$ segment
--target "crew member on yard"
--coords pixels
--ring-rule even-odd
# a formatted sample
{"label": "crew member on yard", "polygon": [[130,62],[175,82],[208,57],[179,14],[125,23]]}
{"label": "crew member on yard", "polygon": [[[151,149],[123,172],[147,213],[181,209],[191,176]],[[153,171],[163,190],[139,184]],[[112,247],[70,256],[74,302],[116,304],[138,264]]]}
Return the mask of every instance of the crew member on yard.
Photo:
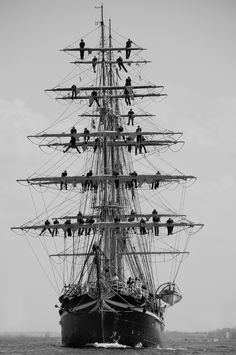
{"label": "crew member on yard", "polygon": [[125,83],[125,86],[131,86],[131,80],[130,76],[128,76]]}
{"label": "crew member on yard", "polygon": [[131,44],[133,43],[129,38],[126,43],[126,58],[127,60],[130,56],[131,52],[130,47],[131,49]]}
{"label": "crew member on yard", "polygon": [[132,142],[131,144],[132,140],[132,138],[129,134],[129,136],[127,136],[126,141],[127,144],[128,142],[128,152],[131,153],[132,149]]}
{"label": "crew member on yard", "polygon": [[[135,219],[135,213],[132,208],[129,218],[128,216],[128,221],[131,222],[133,222]],[[135,229],[136,228],[132,227],[133,232],[136,233]],[[128,227],[128,232],[130,229],[130,227]]]}
{"label": "crew member on yard", "polygon": [[158,236],[159,234],[159,226],[155,223],[159,223],[160,221],[160,217],[157,215],[153,215],[152,219],[154,224],[154,232],[155,236]]}
{"label": "crew member on yard", "polygon": [[167,223],[167,229],[168,235],[174,234],[173,233],[173,227],[174,229],[173,224],[174,223],[173,219],[169,218],[166,223]]}
{"label": "crew member on yard", "polygon": [[76,128],[74,126],[72,127],[70,132],[72,133],[70,134],[76,134],[77,132]]}
{"label": "crew member on yard", "polygon": [[97,60],[98,60],[96,56],[94,56],[94,58],[92,60],[92,65],[94,73],[96,73],[96,69],[95,69],[97,64]]}
{"label": "crew member on yard", "polygon": [[[81,225],[84,224],[83,214],[82,214],[80,210],[77,215],[77,223]],[[80,228],[82,227],[78,228],[78,236],[82,235],[84,230],[84,228]]]}
{"label": "crew member on yard", "polygon": [[80,46],[80,59],[83,60],[84,58],[84,53],[85,41],[84,43],[83,39],[81,39]]}
{"label": "crew member on yard", "polygon": [[63,149],[63,153],[65,153],[71,148],[75,148],[78,152],[79,154],[80,152],[76,144],[76,138],[73,136],[72,135],[68,146],[64,151]]}
{"label": "crew member on yard", "polygon": [[89,106],[90,108],[95,100],[97,104],[100,108],[100,105],[97,97],[97,93],[94,89],[94,91],[92,91],[91,96],[89,100]]}
{"label": "crew member on yard", "polygon": [[124,90],[125,101],[127,105],[131,105],[130,94],[129,90],[128,90],[126,86]]}
{"label": "crew member on yard", "polygon": [[[88,190],[92,188],[93,184],[93,181],[92,183],[91,179],[87,180],[85,182],[85,190],[89,189]],[[91,169],[86,175],[89,179],[90,178],[93,176],[93,173]]]}
{"label": "crew member on yard", "polygon": [[[68,234],[69,238],[70,237],[72,236],[71,223],[70,219],[69,219],[67,220],[66,220],[64,224],[65,228],[65,239]],[[67,235],[66,234],[67,232]]]}
{"label": "crew member on yard", "polygon": [[119,68],[120,71],[122,68],[126,71],[124,72],[127,72],[127,70],[124,65],[123,62],[123,60],[121,56],[117,58],[117,61]]}
{"label": "crew member on yard", "polygon": [[[119,186],[119,178],[116,178],[115,181],[115,188],[117,188],[118,190]],[[119,176],[119,172],[115,170],[114,170],[112,174],[113,176],[118,177]]]}
{"label": "crew member on yard", "polygon": [[90,138],[90,131],[86,128],[84,128],[84,142],[88,142]]}
{"label": "crew member on yard", "polygon": [[146,222],[143,217],[142,219],[141,217],[140,224],[140,233],[141,235],[145,235],[147,233],[146,230],[145,225],[146,227]]}
{"label": "crew member on yard", "polygon": [[64,184],[66,191],[67,189],[67,184],[66,181],[67,173],[66,169],[63,173],[62,171],[61,178],[62,178],[61,181],[60,186],[60,190],[62,190]]}
{"label": "crew member on yard", "polygon": [[[57,228],[54,228],[52,232],[52,236],[57,235],[59,234],[57,233],[59,233]],[[56,218],[53,223],[56,227],[59,223],[59,222]]]}
{"label": "crew member on yard", "polygon": [[100,144],[100,139],[97,137],[94,141],[94,153],[95,153]]}
{"label": "crew member on yard", "polygon": [[142,130],[140,126],[138,124],[137,130],[136,128],[137,138],[137,143],[141,143],[142,137],[142,133],[141,135]]}
{"label": "crew member on yard", "polygon": [[137,180],[136,178],[138,174],[136,173],[138,172],[134,171],[129,174],[129,175],[133,177],[135,177],[131,179],[131,187],[133,187],[137,188],[138,187]]}
{"label": "crew member on yard", "polygon": [[76,85],[72,85],[71,89],[72,91],[72,99],[76,98],[77,96],[77,89]]}
{"label": "crew member on yard", "polygon": [[157,211],[155,210],[157,209],[153,209],[152,214],[154,216],[158,215]]}
{"label": "crew member on yard", "polygon": [[39,235],[41,236],[46,230],[48,230],[52,236],[52,232],[49,227],[50,225],[50,221],[47,219],[44,224],[45,226]]}
{"label": "crew member on yard", "polygon": [[132,109],[132,107],[128,112],[128,125],[130,125],[130,122],[133,126],[134,124],[134,113]]}
{"label": "crew member on yard", "polygon": [[[87,222],[85,223],[93,224],[95,222],[95,218],[94,220],[93,216],[91,216],[87,218]],[[88,228],[87,234],[90,235],[91,230],[92,228]],[[93,228],[93,232],[94,234],[96,229],[96,228]]]}
{"label": "crew member on yard", "polygon": [[[124,129],[121,125],[117,127],[117,132],[119,132],[119,134],[120,135],[116,136],[116,139],[120,138],[120,136],[124,130]],[[125,141],[125,136],[124,135],[122,136]]]}
{"label": "crew member on yard", "polygon": [[145,153],[147,153],[147,151],[144,143],[145,141],[145,137],[143,136],[141,136],[141,142],[139,144],[139,151],[140,155],[142,152],[142,148],[143,148]]}
{"label": "crew member on yard", "polygon": [[[152,183],[152,189],[157,189],[158,188],[160,184],[160,180],[159,179],[155,179]],[[161,172],[157,171],[156,175],[160,175],[160,173]]]}
{"label": "crew member on yard", "polygon": [[118,216],[117,215],[114,219],[115,224],[116,223],[119,223],[120,221],[120,217]]}

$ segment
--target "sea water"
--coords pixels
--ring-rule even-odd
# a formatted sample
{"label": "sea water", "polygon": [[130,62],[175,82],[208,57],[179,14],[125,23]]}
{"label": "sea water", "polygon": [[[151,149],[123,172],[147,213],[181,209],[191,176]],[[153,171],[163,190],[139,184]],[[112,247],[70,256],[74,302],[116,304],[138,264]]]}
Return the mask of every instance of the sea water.
{"label": "sea water", "polygon": [[141,347],[133,349],[114,343],[110,344],[95,344],[92,346],[85,348],[68,348],[62,346],[59,338],[20,336],[0,336],[0,354],[13,355],[73,355],[143,355],[196,355],[200,354],[209,355],[236,355],[236,341],[224,341],[215,343],[206,341],[199,341],[197,340],[189,342],[184,339],[174,344],[165,344],[163,348],[141,348]]}

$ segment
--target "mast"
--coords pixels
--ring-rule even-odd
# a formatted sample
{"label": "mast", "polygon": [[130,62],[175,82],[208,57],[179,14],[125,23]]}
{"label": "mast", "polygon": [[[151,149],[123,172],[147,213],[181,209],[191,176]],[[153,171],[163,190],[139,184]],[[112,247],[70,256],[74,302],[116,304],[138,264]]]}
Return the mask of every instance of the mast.
{"label": "mast", "polygon": [[[101,329],[103,341],[104,341],[104,328],[103,319],[104,313],[103,315],[102,301],[103,303],[101,291],[102,283],[101,285],[102,279],[100,274],[101,272],[100,268],[101,262],[100,258],[97,262],[97,274],[99,293],[100,304],[99,307],[101,314]],[[105,246],[105,259],[103,263],[103,272],[107,267],[107,259],[108,261],[110,256],[109,251],[109,231],[106,229],[103,233],[105,234],[105,238],[104,242]],[[106,206],[108,202],[108,188],[107,179],[104,182],[104,199],[105,207],[104,211],[100,210],[104,215],[104,220],[107,221],[108,213]],[[108,171],[107,168],[107,137],[104,137],[103,147],[104,165],[104,175],[106,175]],[[103,7],[103,3],[101,6],[101,34],[102,46],[104,49],[105,41],[104,30]],[[106,85],[105,68],[105,52],[102,52],[102,63],[101,67],[102,73],[102,83],[104,87]],[[101,115],[104,115],[103,119],[104,125],[103,131],[107,130],[106,113],[104,109],[105,105],[105,90],[103,90],[102,111]],[[105,275],[109,273],[105,273]]]}
{"label": "mast", "polygon": [[[110,233],[110,268],[112,273],[117,272],[116,253],[117,236],[116,235],[115,230],[111,230]],[[109,85],[112,86],[114,85],[113,79],[112,66],[112,51],[108,52],[109,63],[110,61],[109,68]],[[111,169],[112,173],[115,169],[115,160],[114,147],[112,144],[110,147]],[[111,189],[111,195],[112,205],[114,206],[117,202],[115,198],[115,186],[113,185]],[[109,41],[108,45],[110,50],[112,47],[111,24],[111,19],[109,19]],[[112,99],[110,99],[110,104],[113,111],[114,107]],[[113,219],[114,219],[115,215],[115,210],[114,208],[111,214]],[[110,126],[113,130],[114,128],[114,119],[112,124],[112,122],[110,122]],[[110,88],[110,95],[112,95],[112,91]]]}
{"label": "mast", "polygon": [[[104,234],[104,247],[105,259],[103,262],[103,266],[104,270],[110,270],[110,242],[109,231],[105,229]],[[106,179],[104,181],[104,199],[102,202],[104,205],[101,211],[105,222],[108,220],[108,183]],[[103,89],[102,109],[100,114],[103,122],[103,131],[107,131],[107,121],[106,102],[105,97],[106,93]],[[107,137],[104,137],[103,144],[103,164],[104,168],[103,172],[105,176],[108,174],[108,164]],[[104,18],[103,13],[103,5],[101,5],[101,45],[103,49],[105,46]],[[106,84],[106,76],[105,69],[106,71],[105,62],[105,51],[102,51],[102,61],[101,65],[102,75],[102,84],[104,88]],[[109,278],[109,272],[105,272],[105,277]]]}

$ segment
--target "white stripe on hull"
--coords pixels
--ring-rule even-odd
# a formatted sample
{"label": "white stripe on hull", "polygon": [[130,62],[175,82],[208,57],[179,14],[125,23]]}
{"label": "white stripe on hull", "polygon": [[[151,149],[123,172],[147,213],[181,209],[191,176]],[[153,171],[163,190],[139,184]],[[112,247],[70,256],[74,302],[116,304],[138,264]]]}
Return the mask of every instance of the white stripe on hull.
{"label": "white stripe on hull", "polygon": [[[130,305],[115,301],[109,300],[108,299],[107,303],[112,304],[118,307],[125,308],[127,309],[130,308],[134,311],[140,312],[142,313],[143,311],[144,310],[137,307],[130,306]],[[144,312],[148,315],[152,316],[153,317],[159,321],[161,323],[163,323],[163,320],[158,316],[154,313],[149,311]]]}

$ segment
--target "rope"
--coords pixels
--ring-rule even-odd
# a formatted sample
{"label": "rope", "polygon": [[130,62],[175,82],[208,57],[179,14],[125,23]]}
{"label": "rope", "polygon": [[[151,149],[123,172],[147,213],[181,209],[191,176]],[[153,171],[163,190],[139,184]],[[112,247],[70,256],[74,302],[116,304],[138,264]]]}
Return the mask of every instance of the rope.
{"label": "rope", "polygon": [[32,246],[30,242],[26,236],[25,235],[26,240],[30,247],[32,251],[40,266],[43,272],[51,285],[55,293],[58,294],[58,293],[50,279],[42,264],[39,259]]}

